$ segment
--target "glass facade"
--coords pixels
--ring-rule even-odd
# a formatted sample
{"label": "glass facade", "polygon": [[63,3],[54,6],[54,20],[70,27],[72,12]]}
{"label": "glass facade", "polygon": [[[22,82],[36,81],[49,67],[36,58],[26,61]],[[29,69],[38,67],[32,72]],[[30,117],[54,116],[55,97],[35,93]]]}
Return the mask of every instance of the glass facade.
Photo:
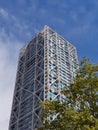
{"label": "glass facade", "polygon": [[60,92],[64,87],[68,87],[68,86],[76,75],[77,63],[77,57],[76,48],[71,44],[51,29],[47,26],[45,26],[34,38],[20,50],[18,65],[17,72],[13,102],[10,121],[9,130],[36,130],[37,126],[41,125],[41,122],[40,117],[42,112],[42,108],[38,105],[40,101],[45,101],[46,99],[51,100],[58,100],[63,101],[64,99],[63,95],[60,94]]}
{"label": "glass facade", "polygon": [[60,92],[64,87],[68,87],[71,82],[75,77],[76,73],[78,59],[77,61],[77,55],[76,48],[70,43],[54,31],[48,27],[47,27],[45,31],[46,36],[47,38],[45,42],[46,51],[45,49],[46,55],[45,54],[46,59],[44,61],[46,66],[44,72],[45,70],[46,75],[45,76],[45,84],[44,84],[46,88],[44,89],[48,91],[45,92],[45,99],[52,100],[60,100],[60,101],[64,100],[63,94],[62,96],[60,93]]}

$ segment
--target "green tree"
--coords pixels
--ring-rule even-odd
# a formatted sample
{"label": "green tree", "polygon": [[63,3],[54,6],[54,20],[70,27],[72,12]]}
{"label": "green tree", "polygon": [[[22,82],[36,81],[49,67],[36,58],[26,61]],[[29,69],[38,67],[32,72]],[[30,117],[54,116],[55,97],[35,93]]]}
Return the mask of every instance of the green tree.
{"label": "green tree", "polygon": [[[70,85],[71,86],[65,86],[65,88],[61,93],[65,95],[65,102],[55,101],[46,101],[41,103],[44,109],[43,111],[43,115],[42,119],[43,125],[37,130],[98,130],[98,64],[92,64],[88,59],[84,58],[83,58],[80,63],[79,65],[79,69],[78,69],[76,78],[74,80]],[[50,120],[50,116],[51,116],[56,117],[52,120]]]}

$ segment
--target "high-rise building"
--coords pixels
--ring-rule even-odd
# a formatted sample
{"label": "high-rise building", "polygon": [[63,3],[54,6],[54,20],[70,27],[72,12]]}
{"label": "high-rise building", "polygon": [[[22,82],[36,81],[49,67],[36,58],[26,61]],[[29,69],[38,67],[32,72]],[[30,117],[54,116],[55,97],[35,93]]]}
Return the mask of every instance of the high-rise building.
{"label": "high-rise building", "polygon": [[51,100],[58,100],[63,101],[64,99],[63,95],[60,94],[60,92],[64,87],[68,87],[68,86],[76,75],[77,63],[77,57],[76,48],[70,43],[57,33],[47,26],[45,26],[41,31],[32,38],[30,42],[23,47],[20,51],[18,65],[17,72],[13,102],[10,121],[9,130],[36,130],[37,126],[41,125],[40,117],[42,110],[41,106],[39,104],[40,101],[45,101],[46,99]]}

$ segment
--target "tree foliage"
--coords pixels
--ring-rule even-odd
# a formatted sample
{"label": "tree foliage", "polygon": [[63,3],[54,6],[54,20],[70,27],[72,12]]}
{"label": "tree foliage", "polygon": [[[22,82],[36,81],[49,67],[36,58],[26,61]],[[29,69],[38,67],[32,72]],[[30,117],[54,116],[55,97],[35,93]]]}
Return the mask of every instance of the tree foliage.
{"label": "tree foliage", "polygon": [[[98,130],[98,64],[92,64],[88,59],[84,58],[83,58],[80,63],[79,65],[79,69],[78,69],[76,78],[74,80],[70,85],[71,86],[65,86],[65,88],[61,93],[65,95],[65,102],[55,101],[46,101],[41,103],[42,106],[44,107],[42,119],[43,125],[37,130]],[[52,119],[49,117],[53,117],[54,119],[50,120]]]}

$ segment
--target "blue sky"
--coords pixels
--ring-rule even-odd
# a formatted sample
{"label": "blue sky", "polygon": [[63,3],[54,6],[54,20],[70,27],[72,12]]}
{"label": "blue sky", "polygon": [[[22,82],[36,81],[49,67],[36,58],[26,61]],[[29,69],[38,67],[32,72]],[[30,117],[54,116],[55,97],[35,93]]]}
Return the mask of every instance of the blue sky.
{"label": "blue sky", "polygon": [[8,122],[10,113],[12,98],[14,86],[17,64],[19,49],[32,38],[33,35],[37,33],[40,29],[44,27],[44,25],[48,25],[49,26],[61,35],[66,39],[76,46],[79,59],[84,56],[90,58],[92,62],[97,62],[98,64],[98,59],[97,55],[98,51],[98,12],[98,0],[9,0],[3,1],[5,0],[0,0],[0,81],[0,104],[2,104],[2,107],[0,109],[0,129],[5,130],[7,130],[8,126]]}
{"label": "blue sky", "polygon": [[65,38],[68,40],[77,47],[78,54],[79,60],[82,56],[86,56],[89,58],[94,62],[97,62],[97,47],[98,45],[97,40],[98,28],[97,30],[98,24],[98,14],[97,12],[98,4],[97,0],[46,0],[16,0],[18,1],[12,0],[4,1],[0,0],[0,30],[4,29],[5,33],[12,38],[14,38],[20,41],[24,44],[31,39],[32,36],[46,24],[52,28]]}

